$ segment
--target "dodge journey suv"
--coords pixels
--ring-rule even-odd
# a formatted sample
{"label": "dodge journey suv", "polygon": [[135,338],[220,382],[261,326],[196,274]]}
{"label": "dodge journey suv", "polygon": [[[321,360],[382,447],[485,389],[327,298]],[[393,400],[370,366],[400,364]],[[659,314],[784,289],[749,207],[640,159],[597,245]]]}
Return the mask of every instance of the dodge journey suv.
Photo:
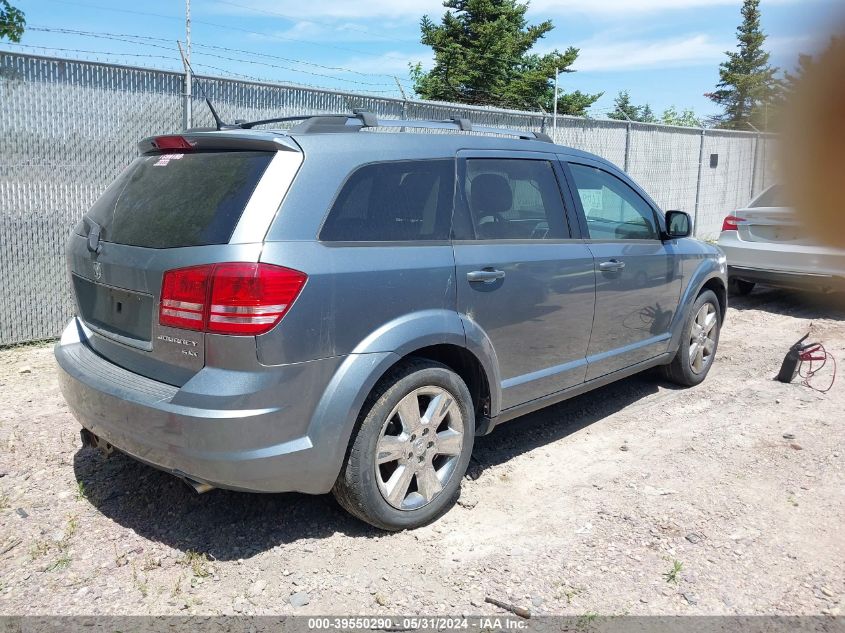
{"label": "dodge journey suv", "polygon": [[68,241],[67,261],[78,313],[55,348],[63,395],[82,426],[82,443],[110,452],[112,448],[183,479],[200,492],[218,487],[244,491],[334,493],[341,505],[359,518],[386,530],[411,528],[435,520],[455,502],[475,439],[505,421],[658,365],[670,381],[689,386],[702,382],[712,366],[726,309],[726,263],[718,249],[690,238],[691,218],[678,210],[665,213],[624,172],[597,156],[554,144],[543,134],[474,126],[464,119],[436,122],[377,120],[371,113],[298,117],[290,130],[275,131],[245,123],[143,140],[136,158],[86,213]]}

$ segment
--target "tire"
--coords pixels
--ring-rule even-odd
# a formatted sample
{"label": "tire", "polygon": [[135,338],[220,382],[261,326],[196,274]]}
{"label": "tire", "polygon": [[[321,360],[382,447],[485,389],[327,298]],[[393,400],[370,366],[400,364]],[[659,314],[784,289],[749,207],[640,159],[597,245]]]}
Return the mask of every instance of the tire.
{"label": "tire", "polygon": [[698,296],[691,309],[689,317],[683,329],[680,346],[672,362],[664,367],[664,377],[680,386],[694,386],[701,383],[706,377],[713,363],[717,350],[721,325],[721,317],[718,299],[712,291],[706,290]]}
{"label": "tire", "polygon": [[[391,531],[416,528],[436,520],[454,504],[470,459],[474,441],[475,423],[473,404],[468,388],[460,377],[445,365],[424,359],[411,359],[393,368],[379,382],[364,404],[340,474],[333,488],[335,499],[351,514],[380,529]],[[435,414],[439,420],[436,426],[427,426]]]}
{"label": "tire", "polygon": [[753,282],[733,278],[729,280],[729,290],[732,295],[745,296],[751,293],[756,284]]}

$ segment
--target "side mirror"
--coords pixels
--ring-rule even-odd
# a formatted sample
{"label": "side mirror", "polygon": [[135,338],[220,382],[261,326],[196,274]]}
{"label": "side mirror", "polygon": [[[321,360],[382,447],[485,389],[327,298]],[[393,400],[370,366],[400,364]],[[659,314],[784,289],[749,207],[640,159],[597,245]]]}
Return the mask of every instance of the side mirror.
{"label": "side mirror", "polygon": [[666,212],[665,216],[666,226],[666,236],[670,239],[682,238],[689,237],[692,233],[692,220],[689,214],[685,212],[676,210],[671,210]]}

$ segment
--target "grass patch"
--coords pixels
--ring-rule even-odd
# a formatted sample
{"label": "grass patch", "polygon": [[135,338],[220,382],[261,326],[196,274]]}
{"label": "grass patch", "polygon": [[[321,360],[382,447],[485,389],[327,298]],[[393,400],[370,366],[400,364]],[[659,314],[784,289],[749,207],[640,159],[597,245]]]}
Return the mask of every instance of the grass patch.
{"label": "grass patch", "polygon": [[46,571],[60,571],[68,567],[72,560],[70,556],[64,551],[52,564],[47,567]]}
{"label": "grass patch", "polygon": [[205,578],[211,575],[209,564],[209,560],[206,554],[188,550],[180,563],[190,568],[193,575],[198,578]]}
{"label": "grass patch", "polygon": [[29,551],[30,560],[33,561],[46,555],[49,551],[50,547],[48,542],[43,540],[39,540],[34,543],[31,547]]}
{"label": "grass patch", "polygon": [[679,582],[679,573],[683,570],[683,563],[677,560],[672,560],[672,566],[666,573],[665,571],[663,575],[667,583],[673,583],[677,585]]}

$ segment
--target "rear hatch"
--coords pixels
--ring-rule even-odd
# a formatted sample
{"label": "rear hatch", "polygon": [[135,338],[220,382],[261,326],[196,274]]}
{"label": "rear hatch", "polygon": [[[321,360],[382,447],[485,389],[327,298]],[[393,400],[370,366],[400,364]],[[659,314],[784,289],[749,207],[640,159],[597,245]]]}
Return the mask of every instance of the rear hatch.
{"label": "rear hatch", "polygon": [[[160,325],[159,318],[162,283],[165,271],[220,262],[258,262],[262,239],[302,159],[290,141],[249,135],[240,140],[227,133],[154,138],[140,144],[146,152],[133,161],[88,211],[70,239],[67,252],[72,286],[81,320],[93,333],[89,342],[99,354],[128,370],[171,384],[181,385],[205,365],[206,335],[201,331]],[[155,144],[171,148],[160,152]]]}

